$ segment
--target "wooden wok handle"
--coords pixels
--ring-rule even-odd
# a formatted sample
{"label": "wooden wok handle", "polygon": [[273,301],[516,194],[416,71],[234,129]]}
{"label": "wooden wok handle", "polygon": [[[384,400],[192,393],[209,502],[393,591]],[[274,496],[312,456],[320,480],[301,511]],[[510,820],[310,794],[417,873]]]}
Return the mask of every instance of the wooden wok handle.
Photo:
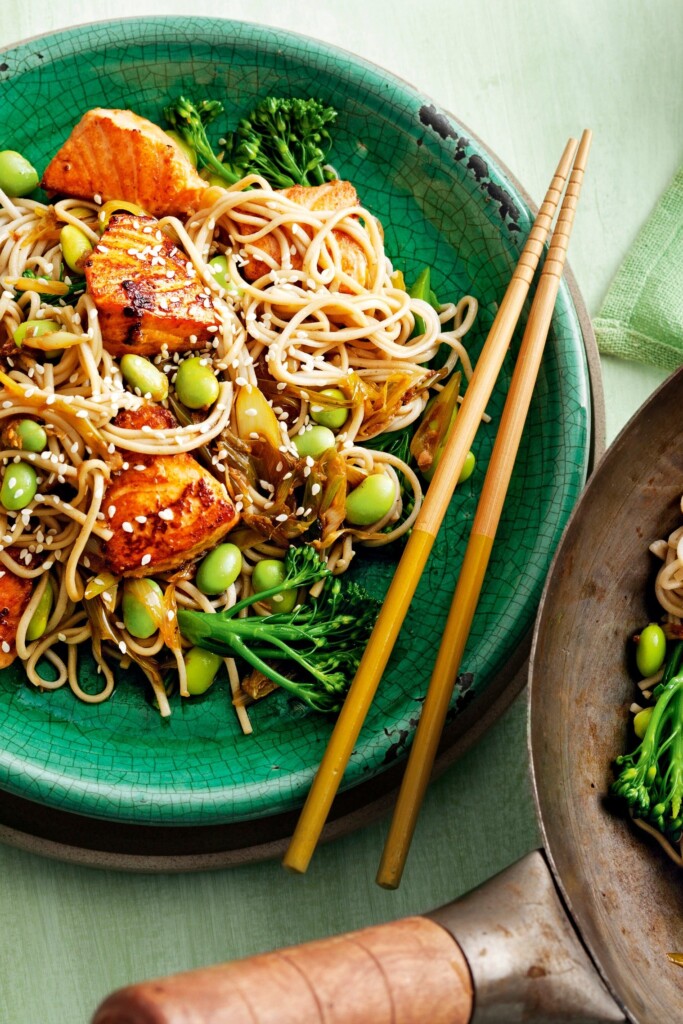
{"label": "wooden wok handle", "polygon": [[127,987],[110,995],[97,1010],[91,1024],[324,1024],[459,1024],[469,1024],[473,1001],[471,977],[465,958],[456,942],[441,925],[422,917],[414,917],[328,939]]}

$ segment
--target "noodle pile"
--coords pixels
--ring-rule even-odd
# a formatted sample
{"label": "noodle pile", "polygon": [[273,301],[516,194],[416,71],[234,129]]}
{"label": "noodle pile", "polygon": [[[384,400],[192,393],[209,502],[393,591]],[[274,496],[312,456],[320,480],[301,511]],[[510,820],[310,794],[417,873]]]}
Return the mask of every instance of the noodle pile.
{"label": "noodle pile", "polygon": [[[16,635],[16,651],[33,686],[52,690],[67,684],[80,699],[93,703],[107,699],[116,684],[112,663],[137,662],[150,680],[162,714],[170,713],[162,669],[178,665],[180,694],[185,693],[180,637],[173,623],[146,641],[131,637],[120,620],[118,582],[107,578],[100,545],[111,537],[105,499],[106,486],[117,469],[135,465],[135,456],[193,452],[225,486],[243,520],[234,531],[244,558],[239,579],[217,598],[208,598],[193,584],[194,567],[153,575],[162,587],[170,622],[178,606],[215,612],[250,594],[252,568],[263,557],[282,557],[290,539],[307,539],[302,524],[311,510],[302,508],[279,524],[271,521],[275,482],[237,473],[234,439],[237,434],[234,402],[240,387],[259,386],[280,422],[282,459],[302,465],[292,439],[309,425],[310,403],[321,389],[340,386],[349,398],[349,417],[337,437],[337,458],[350,485],[379,470],[388,475],[395,487],[394,505],[382,520],[362,529],[340,521],[315,541],[334,574],[346,570],[358,545],[390,544],[409,530],[419,510],[423,490],[414,471],[398,455],[366,446],[371,439],[414,423],[458,362],[467,378],[472,370],[462,340],[476,315],[476,302],[469,296],[436,310],[401,287],[385,254],[380,223],[362,207],[333,211],[312,211],[271,189],[263,179],[251,175],[229,189],[208,189],[213,204],[183,220],[163,217],[157,226],[184,252],[213,302],[220,324],[209,345],[181,355],[163,350],[153,360],[173,384],[178,363],[187,355],[201,354],[212,365],[221,383],[218,399],[208,412],[180,417],[175,429],[129,431],[112,423],[119,411],[141,407],[145,397],[126,386],[117,361],[104,347],[96,304],[63,263],[58,232],[67,223],[78,227],[96,247],[109,212],[127,205],[67,199],[48,206],[29,199],[12,200],[0,192],[0,385],[0,457],[5,467],[20,458],[6,441],[6,426],[19,417],[34,418],[44,426],[49,440],[45,452],[20,454],[38,473],[38,491],[29,506],[15,513],[0,507],[0,558],[2,569],[36,582]],[[345,235],[361,249],[368,266],[365,287],[346,271],[339,239]],[[86,692],[79,683],[79,646],[91,650],[104,683],[98,693]],[[59,331],[18,347],[11,338],[23,320],[55,320]],[[25,632],[47,586],[55,595],[46,630],[39,639],[28,643]],[[219,284],[207,262],[218,254],[228,255],[229,287]],[[241,272],[248,260],[259,260],[269,269],[250,283]],[[241,682],[233,659],[225,659],[234,697]],[[428,368],[442,344],[449,352],[440,371]],[[270,534],[258,534],[258,522],[270,522]],[[268,236],[279,255],[260,247]],[[238,707],[243,728],[249,729],[245,708]],[[415,336],[416,317],[423,319],[424,332]],[[683,615],[683,588],[675,609]]]}

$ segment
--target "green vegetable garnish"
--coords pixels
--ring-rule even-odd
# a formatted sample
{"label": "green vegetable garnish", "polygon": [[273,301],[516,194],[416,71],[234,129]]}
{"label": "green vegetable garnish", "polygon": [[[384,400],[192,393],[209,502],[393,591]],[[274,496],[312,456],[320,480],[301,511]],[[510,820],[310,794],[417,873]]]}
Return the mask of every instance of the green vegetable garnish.
{"label": "green vegetable garnish", "polygon": [[228,184],[233,184],[251,172],[260,174],[275,188],[286,188],[295,185],[320,185],[334,176],[323,168],[332,143],[327,126],[337,117],[335,110],[314,99],[291,99],[268,97],[258,104],[248,116],[240,121],[235,131],[227,135],[222,161],[215,153],[207,136],[206,127],[225,110],[220,102],[205,100],[197,104],[186,97],[181,96],[164,110],[165,118],[184,143],[196,153],[199,165],[205,167]]}
{"label": "green vegetable garnish", "polygon": [[[179,609],[178,620],[182,634],[191,643],[223,656],[239,657],[317,711],[332,713],[339,710],[360,661],[381,605],[355,583],[333,576],[312,546],[289,547],[285,561],[285,574],[282,582],[242,600],[226,611],[214,614]],[[256,617],[238,618],[240,610],[256,602],[262,602],[288,590],[309,586],[321,579],[325,581],[320,595],[288,612]],[[273,661],[281,666],[286,662],[301,669],[301,678],[290,679],[274,666]]]}
{"label": "green vegetable garnish", "polygon": [[666,666],[662,682],[653,690],[656,701],[642,739],[633,752],[619,757],[615,760],[621,770],[611,789],[614,793],[625,800],[632,815],[650,823],[673,842],[678,842],[683,832],[683,817],[681,813],[683,802],[683,671],[683,642],[679,641],[675,646]]}
{"label": "green vegetable garnish", "polygon": [[223,104],[218,101],[204,100],[195,105],[193,101],[180,95],[173,103],[164,109],[164,116],[174,131],[188,148],[196,153],[199,166],[208,167],[231,185],[245,175],[234,171],[227,165],[222,163],[215,154],[206,133],[206,127],[224,112]]}

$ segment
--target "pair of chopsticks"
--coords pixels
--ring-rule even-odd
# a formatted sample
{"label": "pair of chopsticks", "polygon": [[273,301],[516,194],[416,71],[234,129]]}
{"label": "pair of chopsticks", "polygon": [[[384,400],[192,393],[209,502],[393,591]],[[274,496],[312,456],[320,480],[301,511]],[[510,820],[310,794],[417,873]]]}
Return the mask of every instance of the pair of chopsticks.
{"label": "pair of chopsticks", "polygon": [[532,228],[473,373],[440,460],[386,596],[372,634],[341,710],[284,859],[284,866],[301,874],[307,869],[361,729],[396,640],[503,363],[568,177],[569,181],[532,304],[459,578],[376,879],[385,889],[398,887],[432,767],[460,663],[477,605],[538,372],[556,300],[592,136],[587,129],[578,143],[570,138]]}

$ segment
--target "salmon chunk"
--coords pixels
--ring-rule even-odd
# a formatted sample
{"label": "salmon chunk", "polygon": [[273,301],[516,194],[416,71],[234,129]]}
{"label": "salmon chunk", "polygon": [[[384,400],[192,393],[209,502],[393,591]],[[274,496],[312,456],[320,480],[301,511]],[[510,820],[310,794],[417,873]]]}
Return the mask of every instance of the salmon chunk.
{"label": "salmon chunk", "polygon": [[18,624],[29,602],[33,586],[33,580],[19,577],[4,566],[0,566],[0,669],[6,668],[16,659],[15,641]]}
{"label": "salmon chunk", "polygon": [[[189,454],[150,456],[130,452],[126,455],[129,467],[113,474],[103,502],[107,526],[113,531],[113,537],[104,544],[104,555],[110,569],[116,576],[144,576],[172,569],[213,547],[238,521],[238,514],[223,486]],[[160,406],[148,403],[135,410],[120,411],[113,423],[123,429],[140,430],[144,425],[155,429],[168,429],[178,425],[171,413]]]}
{"label": "salmon chunk", "polygon": [[95,108],[86,113],[46,169],[41,184],[48,193],[92,199],[98,196],[104,201],[123,200],[137,204],[153,215],[183,214],[196,207],[207,184],[199,175],[178,145],[160,127],[128,110]]}
{"label": "salmon chunk", "polygon": [[[327,211],[334,212],[360,205],[354,185],[345,181],[334,181],[323,185],[309,187],[296,185],[277,193],[312,211]],[[335,229],[332,233],[340,249],[342,271],[365,287],[368,281],[369,267],[364,249],[343,230]],[[271,266],[251,253],[242,271],[248,280],[253,281],[270,272]],[[281,259],[279,242],[272,235],[268,234],[253,242],[254,247],[259,249],[280,265]],[[296,240],[293,236],[289,238],[291,267],[296,270],[301,269],[303,260],[298,252],[291,253],[291,247]],[[253,225],[244,225],[234,221],[234,231],[244,235],[254,233],[258,228]],[[310,235],[310,229],[303,223],[299,229]],[[283,226],[284,233],[289,237],[290,231]]]}
{"label": "salmon chunk", "polygon": [[158,221],[153,217],[123,213],[113,215],[102,237],[85,264],[87,288],[97,306],[105,348],[116,357],[126,354],[155,355],[166,345],[170,351],[185,351],[204,344],[214,335],[220,323],[211,297],[186,256],[158,227]]}

